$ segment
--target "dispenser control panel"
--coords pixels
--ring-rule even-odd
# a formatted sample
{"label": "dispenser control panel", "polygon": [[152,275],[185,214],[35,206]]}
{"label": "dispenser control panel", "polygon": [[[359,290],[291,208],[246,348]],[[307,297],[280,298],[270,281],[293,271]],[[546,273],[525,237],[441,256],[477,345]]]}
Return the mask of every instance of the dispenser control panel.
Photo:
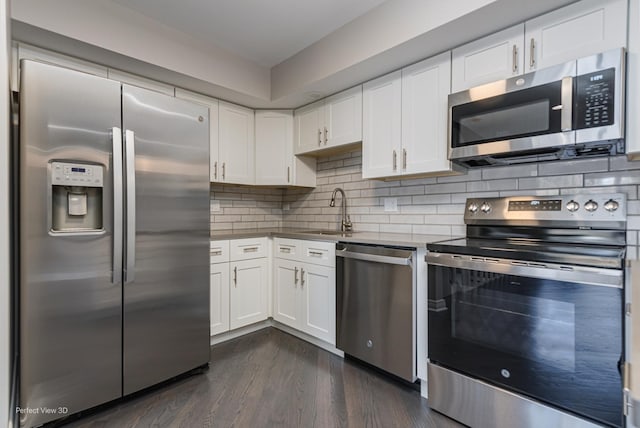
{"label": "dispenser control panel", "polygon": [[63,162],[51,162],[51,185],[68,186],[99,187],[103,187],[103,173],[104,167],[99,165]]}

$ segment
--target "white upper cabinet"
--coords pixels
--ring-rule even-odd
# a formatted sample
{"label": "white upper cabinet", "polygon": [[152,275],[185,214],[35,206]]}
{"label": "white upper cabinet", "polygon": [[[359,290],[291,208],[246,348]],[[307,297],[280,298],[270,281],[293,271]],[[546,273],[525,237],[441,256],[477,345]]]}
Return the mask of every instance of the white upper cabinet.
{"label": "white upper cabinet", "polygon": [[402,70],[402,173],[407,175],[425,173],[450,172],[454,167],[447,158],[447,149],[448,97],[450,90],[451,53],[447,52],[435,57],[410,66]]}
{"label": "white upper cabinet", "polygon": [[362,170],[363,178],[377,178],[390,179],[408,176],[448,175],[456,172],[461,168],[449,162],[447,155],[448,95],[450,91],[451,75],[451,53],[447,52],[365,84],[363,99],[363,163]]}
{"label": "white upper cabinet", "polygon": [[218,182],[242,184],[255,184],[255,173],[254,110],[221,101],[219,101],[219,149]]}
{"label": "white upper cabinet", "polygon": [[325,99],[324,112],[323,140],[325,147],[334,147],[357,142],[362,140],[362,86],[358,86],[332,96]]}
{"label": "white upper cabinet", "polygon": [[321,129],[324,119],[323,118],[324,111],[323,110],[324,102],[320,101],[306,106],[295,111],[295,124],[294,141],[296,154],[314,151],[320,149],[323,143],[323,132]]}
{"label": "white upper cabinet", "polygon": [[472,87],[522,74],[524,67],[524,24],[520,24],[474,41],[453,50],[452,59],[452,94]]}
{"label": "white upper cabinet", "polygon": [[627,34],[627,0],[583,0],[526,22],[525,27],[525,61],[526,71],[532,71],[593,54],[626,46]]}
{"label": "white upper cabinet", "polygon": [[293,112],[289,110],[267,111],[260,110],[255,112],[255,145],[256,149],[255,156],[256,184],[263,185],[271,185],[315,187],[316,183],[316,163],[315,158],[294,156],[294,137]]}
{"label": "white upper cabinet", "polygon": [[362,157],[362,172],[363,178],[370,178],[387,177],[400,174],[399,161],[401,154],[401,104],[402,96],[401,71],[397,71],[363,84],[363,134]]}
{"label": "white upper cabinet", "polygon": [[221,163],[219,160],[219,135],[218,131],[219,125],[219,103],[217,99],[212,98],[199,94],[176,88],[175,93],[176,98],[180,98],[201,104],[209,108],[209,120],[210,128],[209,132],[210,150],[210,182],[217,182],[220,175],[219,166]]}
{"label": "white upper cabinet", "polygon": [[323,152],[323,149],[333,148],[359,142],[362,140],[362,86],[357,86],[296,110],[294,114],[295,124],[294,142],[295,146],[295,154]]}
{"label": "white upper cabinet", "polygon": [[582,0],[512,27],[459,47],[453,50],[452,71],[452,93],[458,92],[472,87],[522,74],[612,49],[626,46],[627,36],[627,0]]}
{"label": "white upper cabinet", "polygon": [[255,139],[256,183],[262,185],[292,185],[293,163],[293,115],[291,111],[255,111]]}

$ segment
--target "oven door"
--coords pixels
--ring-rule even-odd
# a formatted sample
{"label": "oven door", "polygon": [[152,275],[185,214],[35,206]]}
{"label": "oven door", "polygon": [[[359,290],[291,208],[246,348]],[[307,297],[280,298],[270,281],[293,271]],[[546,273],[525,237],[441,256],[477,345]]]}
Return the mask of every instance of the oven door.
{"label": "oven door", "polygon": [[622,381],[619,369],[623,348],[623,270],[529,263],[514,260],[482,258],[442,253],[428,253],[429,324],[428,350],[430,362],[526,395],[609,426],[622,426]]}
{"label": "oven door", "polygon": [[575,134],[572,130],[573,92],[573,78],[576,72],[576,61],[478,87],[449,96],[450,159],[465,159],[481,156],[522,152],[539,152],[543,149],[575,144]]}

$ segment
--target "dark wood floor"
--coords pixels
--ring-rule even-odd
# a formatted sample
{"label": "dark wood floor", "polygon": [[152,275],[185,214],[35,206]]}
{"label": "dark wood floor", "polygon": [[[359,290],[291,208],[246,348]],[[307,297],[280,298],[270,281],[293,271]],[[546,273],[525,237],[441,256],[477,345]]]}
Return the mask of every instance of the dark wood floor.
{"label": "dark wood floor", "polygon": [[345,360],[294,337],[273,328],[267,328],[212,348],[212,362],[208,371],[162,386],[68,423],[67,427],[107,427],[111,428],[148,427],[183,427],[187,428],[210,427],[317,427],[321,428],[330,427],[461,427],[457,423],[429,409],[418,391],[352,361]]}

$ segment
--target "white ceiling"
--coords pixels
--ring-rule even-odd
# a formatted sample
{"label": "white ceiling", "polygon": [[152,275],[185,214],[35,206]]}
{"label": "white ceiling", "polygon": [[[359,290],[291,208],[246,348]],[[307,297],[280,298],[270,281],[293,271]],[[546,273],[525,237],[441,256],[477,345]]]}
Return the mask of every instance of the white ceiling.
{"label": "white ceiling", "polygon": [[121,5],[136,11],[193,37],[219,46],[258,64],[269,68],[283,61],[354,19],[381,4],[385,0],[179,0],[111,0]]}

